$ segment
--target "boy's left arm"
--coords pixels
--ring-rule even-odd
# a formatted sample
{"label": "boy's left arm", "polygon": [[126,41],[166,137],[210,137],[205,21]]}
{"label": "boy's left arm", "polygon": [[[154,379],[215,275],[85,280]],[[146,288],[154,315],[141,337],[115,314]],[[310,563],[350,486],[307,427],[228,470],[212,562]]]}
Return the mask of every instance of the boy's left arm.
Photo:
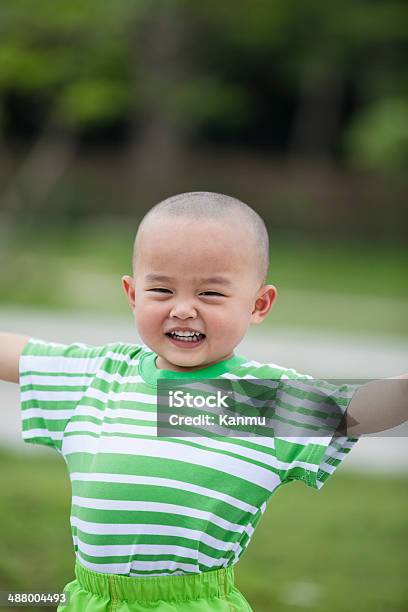
{"label": "boy's left arm", "polygon": [[339,436],[357,437],[363,434],[379,432],[398,426],[408,420],[408,373],[397,377],[370,381],[357,389],[334,435]]}

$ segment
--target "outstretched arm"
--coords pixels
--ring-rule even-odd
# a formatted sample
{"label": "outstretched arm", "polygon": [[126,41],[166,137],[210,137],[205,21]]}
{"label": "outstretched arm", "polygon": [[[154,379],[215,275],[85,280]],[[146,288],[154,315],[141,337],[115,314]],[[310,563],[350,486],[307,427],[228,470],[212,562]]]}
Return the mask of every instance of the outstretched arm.
{"label": "outstretched arm", "polygon": [[19,361],[21,353],[29,340],[29,337],[10,333],[4,333],[0,332],[0,380],[17,383],[19,382]]}
{"label": "outstretched arm", "polygon": [[357,389],[335,434],[337,436],[357,437],[363,434],[379,432],[398,426],[408,420],[408,373],[397,377],[370,381]]}

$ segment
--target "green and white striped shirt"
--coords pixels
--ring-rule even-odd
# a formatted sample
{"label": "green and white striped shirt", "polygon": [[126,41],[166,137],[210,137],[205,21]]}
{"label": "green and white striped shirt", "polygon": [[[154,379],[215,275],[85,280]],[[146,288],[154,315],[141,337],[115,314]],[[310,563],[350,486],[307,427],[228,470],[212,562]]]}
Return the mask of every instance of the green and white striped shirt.
{"label": "green and white striped shirt", "polygon": [[[156,369],[155,356],[146,346],[116,343],[93,347],[78,343],[63,345],[31,339],[24,349],[20,361],[20,383],[24,441],[53,446],[62,454],[67,464],[72,485],[71,525],[75,552],[81,564],[94,571],[135,576],[173,575],[203,572],[235,564],[244,552],[273,492],[280,486],[293,480],[300,480],[319,490],[348,453],[358,438],[332,437],[334,430],[324,437],[281,438],[273,436],[252,438],[225,437],[163,438],[157,436],[157,418],[156,395],[158,378],[196,380],[224,378],[276,380],[280,384],[289,379],[308,379],[294,370],[247,360],[239,355],[189,374]],[[317,401],[314,396],[289,392],[281,406],[296,420],[306,413],[304,407]],[[355,389],[344,385],[334,393],[343,414]]]}

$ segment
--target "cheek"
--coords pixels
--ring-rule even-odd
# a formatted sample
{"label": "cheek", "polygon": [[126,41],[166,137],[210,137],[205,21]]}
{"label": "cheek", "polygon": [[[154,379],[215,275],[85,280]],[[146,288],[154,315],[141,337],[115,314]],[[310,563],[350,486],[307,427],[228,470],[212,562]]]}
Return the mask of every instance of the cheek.
{"label": "cheek", "polygon": [[239,333],[241,325],[243,324],[242,309],[238,308],[232,308],[221,312],[212,313],[212,316],[208,318],[208,323],[210,321],[213,338],[225,339],[228,337],[232,337]]}
{"label": "cheek", "polygon": [[143,304],[143,302],[138,309],[136,307],[135,316],[136,323],[140,332],[151,332],[161,325],[163,320],[165,317],[165,309],[162,304],[158,303]]}
{"label": "cheek", "polygon": [[237,302],[234,307],[229,310],[224,319],[225,328],[229,335],[232,336],[241,335],[243,331],[245,331],[248,326],[250,322],[251,314],[251,310],[247,303]]}

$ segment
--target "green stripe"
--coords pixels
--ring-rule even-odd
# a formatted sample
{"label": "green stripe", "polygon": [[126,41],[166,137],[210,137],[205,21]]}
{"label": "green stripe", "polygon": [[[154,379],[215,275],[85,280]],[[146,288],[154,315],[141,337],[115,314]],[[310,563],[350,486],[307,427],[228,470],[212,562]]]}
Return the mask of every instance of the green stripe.
{"label": "green stripe", "polygon": [[184,514],[170,513],[159,511],[116,510],[84,508],[73,503],[72,508],[72,515],[84,521],[111,524],[138,524],[161,525],[177,527],[199,531],[203,531],[209,535],[219,540],[226,542],[234,541],[234,538],[238,532],[223,528],[210,521],[198,518],[185,516]]}
{"label": "green stripe", "polygon": [[[198,540],[185,538],[178,536],[150,535],[138,535],[138,544],[171,546],[173,545],[182,546],[188,548],[196,548]],[[92,545],[125,545],[129,544],[129,536],[125,535],[102,535],[89,534],[78,529],[77,528],[76,533],[82,542]],[[224,551],[210,546],[203,542],[199,542],[199,549],[202,553],[215,558],[220,558],[226,555],[229,551]]]}

